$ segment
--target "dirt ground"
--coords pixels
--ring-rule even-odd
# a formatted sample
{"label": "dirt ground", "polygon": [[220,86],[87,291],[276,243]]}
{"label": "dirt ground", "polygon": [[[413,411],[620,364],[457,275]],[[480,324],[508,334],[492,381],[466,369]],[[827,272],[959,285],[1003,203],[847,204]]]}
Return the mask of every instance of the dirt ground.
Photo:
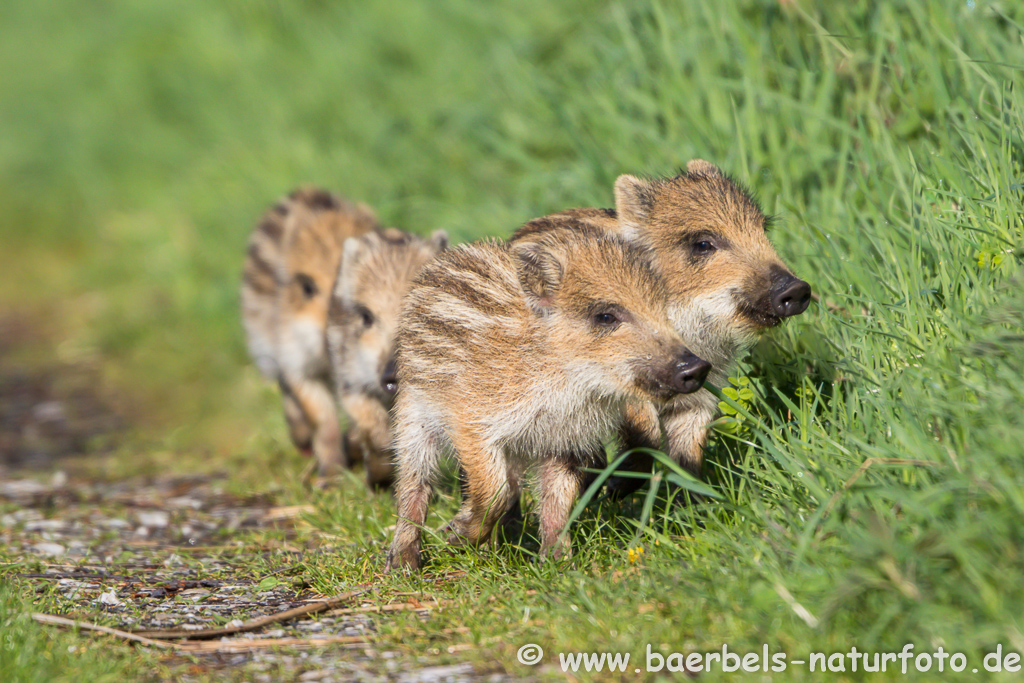
{"label": "dirt ground", "polygon": [[[37,594],[55,600],[63,617],[91,624],[102,624],[155,640],[165,662],[183,675],[207,674],[258,681],[297,680],[308,681],[361,680],[502,681],[505,675],[475,670],[471,664],[410,666],[405,655],[383,649],[375,642],[379,623],[394,611],[413,611],[426,621],[439,603],[422,594],[401,596],[382,606],[371,586],[351,586],[338,606],[247,630],[247,623],[298,608],[319,606],[327,598],[304,584],[297,565],[315,553],[333,552],[331,547],[308,536],[303,542],[292,529],[306,506],[277,508],[266,500],[234,498],[223,493],[215,478],[182,478],[102,484],[68,480],[58,472],[48,484],[29,478],[0,481],[0,498],[6,512],[0,516],[0,542],[24,564],[15,575],[32,583]],[[268,530],[262,557],[253,557],[253,531]],[[213,638],[204,636],[203,629],[245,629]],[[441,650],[457,643],[459,634],[453,632],[451,643],[436,643]]]}
{"label": "dirt ground", "polygon": [[376,638],[381,625],[399,611],[428,621],[442,601],[422,593],[380,597],[372,585],[339,586],[339,600],[317,593],[303,580],[303,563],[318,554],[333,552],[330,540],[310,529],[301,518],[312,506],[278,506],[271,495],[241,497],[227,493],[224,475],[190,476],[173,475],[117,481],[94,480],[76,473],[82,460],[114,446],[128,419],[95,389],[99,384],[86,364],[28,370],[4,359],[12,343],[25,341],[17,324],[0,320],[0,511],[0,540],[10,576],[34,589],[43,622],[60,629],[47,615],[117,630],[116,634],[93,632],[82,637],[115,638],[154,653],[176,680],[319,681],[509,681],[508,676],[443,657],[458,650],[465,639],[455,628],[423,658],[390,650]]}

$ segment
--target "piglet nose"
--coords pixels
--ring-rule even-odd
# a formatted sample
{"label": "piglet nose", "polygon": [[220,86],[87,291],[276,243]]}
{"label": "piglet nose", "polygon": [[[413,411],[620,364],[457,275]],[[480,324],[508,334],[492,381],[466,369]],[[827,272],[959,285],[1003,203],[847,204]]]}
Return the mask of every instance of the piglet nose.
{"label": "piglet nose", "polygon": [[398,383],[396,362],[394,358],[391,358],[386,365],[381,375],[381,384],[385,391],[390,395],[394,395],[397,391]]}
{"label": "piglet nose", "polygon": [[672,380],[672,388],[680,393],[685,394],[696,392],[702,387],[712,367],[710,363],[688,352],[677,361]]}
{"label": "piglet nose", "polygon": [[797,315],[805,311],[809,304],[811,297],[811,288],[808,283],[798,279],[792,277],[780,283],[771,293],[771,304],[774,313],[781,318]]}

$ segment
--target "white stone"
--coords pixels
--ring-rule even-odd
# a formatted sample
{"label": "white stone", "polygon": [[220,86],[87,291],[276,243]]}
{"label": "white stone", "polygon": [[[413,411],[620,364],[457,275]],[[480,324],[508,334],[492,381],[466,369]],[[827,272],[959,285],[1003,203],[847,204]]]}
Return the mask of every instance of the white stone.
{"label": "white stone", "polygon": [[138,519],[140,524],[146,527],[155,528],[163,528],[168,526],[170,517],[169,512],[158,510],[142,511],[137,513]]}
{"label": "white stone", "polygon": [[65,554],[66,548],[62,545],[58,543],[48,542],[43,542],[31,546],[32,551],[45,556],[60,556]]}
{"label": "white stone", "polygon": [[110,589],[109,591],[101,594],[99,598],[99,602],[106,605],[115,606],[123,605],[124,603],[117,596],[114,590]]}

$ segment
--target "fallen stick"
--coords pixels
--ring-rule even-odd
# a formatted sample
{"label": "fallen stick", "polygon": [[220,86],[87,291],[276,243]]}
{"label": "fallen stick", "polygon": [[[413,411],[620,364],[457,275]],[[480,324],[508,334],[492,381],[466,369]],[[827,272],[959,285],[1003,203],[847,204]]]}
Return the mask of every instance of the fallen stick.
{"label": "fallen stick", "polygon": [[393,603],[388,605],[333,609],[328,612],[328,616],[334,616],[360,614],[367,613],[382,613],[400,611],[428,611],[436,609],[455,602],[454,600],[444,600],[424,603],[419,602],[413,603]]}
{"label": "fallen stick", "polygon": [[199,640],[215,638],[242,632],[253,631],[268,625],[289,621],[295,618],[334,609],[353,598],[371,592],[372,588],[347,592],[324,600],[294,608],[248,621],[237,626],[212,629],[192,630],[179,629],[163,630],[144,630],[132,632],[133,634],[149,638]]}
{"label": "fallen stick", "polygon": [[179,645],[176,643],[152,639],[138,634],[86,622],[69,619],[63,617],[41,613],[31,613],[32,618],[36,621],[45,624],[71,627],[79,629],[99,632],[142,644],[167,649],[176,649]]}
{"label": "fallen stick", "polygon": [[[211,653],[236,653],[256,649],[279,647],[318,647],[336,644],[355,646],[370,646],[374,644],[365,636],[315,636],[307,638],[290,637],[286,638],[276,638],[238,639],[189,643],[167,643],[181,651]],[[441,633],[445,635],[464,634],[470,631],[469,627],[443,628]],[[438,637],[420,630],[412,633],[413,636],[426,637]],[[462,644],[461,649],[472,647],[472,644]]]}
{"label": "fallen stick", "polygon": [[363,636],[318,636],[320,637],[300,638],[236,639],[221,641],[212,641],[197,643],[169,643],[178,650],[185,652],[222,653],[235,653],[258,649],[280,647],[322,647],[334,644],[365,645],[370,647],[371,643]]}
{"label": "fallen stick", "polygon": [[148,638],[135,633],[43,613],[32,613],[32,619],[44,624],[68,627],[86,631],[94,631],[144,645],[184,652],[240,652],[256,649],[276,647],[315,647],[333,644],[354,644],[371,645],[364,636],[325,636],[305,638],[239,639],[224,641],[194,642],[174,642]]}
{"label": "fallen stick", "polygon": [[[324,636],[305,638],[293,638],[238,639],[203,642],[175,642],[144,637],[137,632],[130,632],[44,613],[33,613],[32,618],[41,623],[98,632],[113,636],[144,645],[181,652],[222,653],[237,653],[260,649],[279,647],[322,647],[330,645],[371,646],[372,642],[364,636]],[[447,635],[468,633],[470,629],[466,627],[442,629],[441,633]],[[447,648],[451,651],[455,648],[459,650],[472,649],[474,645],[467,643]],[[412,635],[426,637],[433,637],[425,631],[416,631]],[[204,632],[192,631],[182,631],[191,636]],[[354,592],[343,595],[349,597],[353,597],[360,592]],[[343,600],[347,597],[337,596],[334,600]],[[283,612],[271,617],[279,617],[287,612]],[[269,618],[250,622],[265,621]]]}

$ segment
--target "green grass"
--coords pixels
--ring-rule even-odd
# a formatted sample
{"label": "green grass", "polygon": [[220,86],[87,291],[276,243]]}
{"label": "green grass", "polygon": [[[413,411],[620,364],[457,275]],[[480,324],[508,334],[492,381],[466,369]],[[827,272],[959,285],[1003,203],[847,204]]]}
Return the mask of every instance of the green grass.
{"label": "green grass", "polygon": [[0,669],[4,680],[20,683],[61,683],[81,680],[87,671],[90,680],[100,683],[118,683],[128,680],[138,680],[147,671],[138,659],[134,660],[124,651],[111,651],[104,642],[91,642],[74,634],[49,629],[34,622],[31,617],[29,604],[8,585],[0,586],[0,623],[3,627],[0,637]]}
{"label": "green grass", "polygon": [[[105,387],[133,408],[137,437],[100,467],[109,477],[147,467],[233,470],[239,490],[267,489],[266,465],[283,478],[302,465],[289,452],[275,394],[246,363],[235,293],[247,232],[266,204],[299,182],[317,182],[374,205],[386,221],[418,232],[444,227],[458,240],[506,234],[533,216],[573,206],[608,206],[617,173],[670,173],[695,156],[712,160],[752,187],[779,222],[771,236],[782,256],[821,298],[807,313],[766,337],[739,370],[753,394],[711,439],[706,480],[724,499],[676,509],[638,497],[617,508],[593,502],[572,529],[576,558],[566,565],[534,563],[532,532],[492,551],[450,553],[434,541],[425,577],[379,577],[380,557],[393,516],[389,498],[367,494],[354,482],[319,499],[315,523],[353,551],[309,560],[307,577],[325,592],[358,581],[377,581],[385,592],[421,588],[458,600],[426,625],[395,618],[381,636],[413,657],[436,646],[407,632],[468,626],[472,649],[437,657],[534,674],[514,660],[518,645],[536,641],[549,653],[578,650],[643,652],[647,642],[664,651],[759,651],[763,642],[796,658],[811,651],[898,651],[906,644],[964,652],[974,665],[994,646],[1024,652],[1024,522],[1024,273],[1024,92],[1024,10],[1009,2],[623,2],[522,0],[500,9],[463,0],[429,3],[160,3],[124,0],[99,8],[17,0],[0,8],[0,66],[7,94],[0,103],[0,200],[3,204],[0,303],[7,311],[42,312],[60,357],[98,361]],[[440,524],[455,502],[442,497],[430,522]],[[435,585],[425,580],[454,569],[467,575]],[[286,485],[281,500],[302,500]]]}

